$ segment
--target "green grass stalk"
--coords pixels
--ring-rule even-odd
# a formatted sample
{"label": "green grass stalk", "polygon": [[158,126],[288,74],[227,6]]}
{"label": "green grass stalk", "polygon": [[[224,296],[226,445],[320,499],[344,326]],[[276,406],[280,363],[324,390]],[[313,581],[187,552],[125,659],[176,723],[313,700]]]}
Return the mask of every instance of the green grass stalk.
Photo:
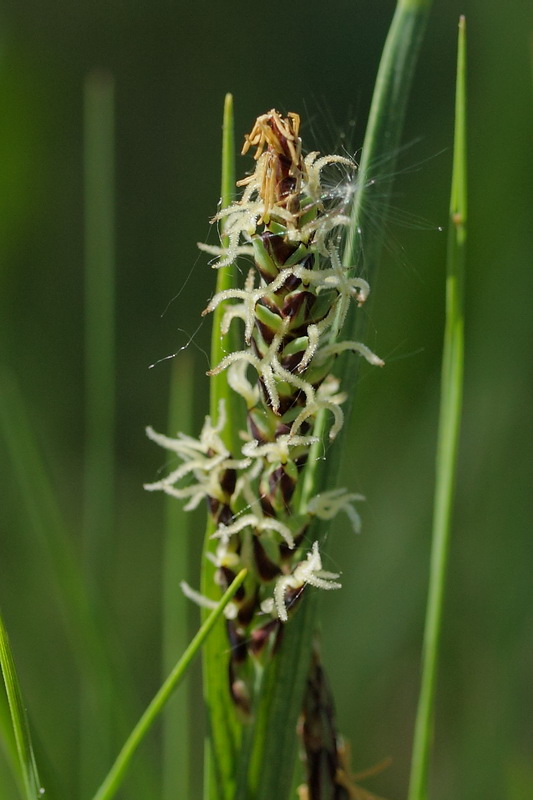
{"label": "green grass stalk", "polygon": [[[203,656],[204,693],[209,715],[209,729],[205,750],[204,797],[208,800],[221,797],[225,800],[232,800],[234,791],[237,757],[241,742],[241,726],[236,716],[235,709],[228,696],[226,670],[223,655],[228,647],[225,627],[221,621],[206,644]],[[221,435],[226,446],[231,452],[238,453],[242,444],[238,439],[239,419],[243,412],[239,407],[240,398],[229,388],[225,373],[210,378],[210,413],[213,420],[218,418],[220,399],[225,401],[228,423]],[[222,140],[221,208],[231,205],[235,190],[235,157],[233,103],[232,95],[227,93],[224,104]],[[220,306],[214,313],[211,346],[211,364],[218,364],[226,353],[238,348],[233,327],[224,338],[219,335],[221,316],[225,310]],[[202,562],[202,594],[217,600],[214,579],[215,567],[203,554]],[[217,270],[216,292],[231,288],[235,285],[235,271],[229,266]],[[209,516],[204,547],[206,552],[215,548],[216,544],[211,538],[214,528]],[[222,243],[225,247],[228,241],[222,237]]]}
{"label": "green grass stalk", "polygon": [[441,636],[444,594],[450,542],[451,522],[460,427],[463,385],[464,331],[464,285],[467,203],[466,151],[466,43],[465,18],[461,17],[459,28],[455,120],[455,133],[448,247],[446,289],[446,316],[441,383],[441,401],[436,463],[436,478],[430,574],[423,647],[421,688],[416,719],[408,800],[425,800],[428,796],[428,777],[433,729],[439,648]]}
{"label": "green grass stalk", "polygon": [[[0,747],[4,756],[5,764],[9,771],[10,775],[18,786],[21,797],[24,789],[20,773],[18,754],[7,696],[5,691],[0,688]],[[6,773],[6,777],[0,776],[0,786],[5,785],[3,781],[8,780]]]}
{"label": "green grass stalk", "polygon": [[[231,452],[239,452],[242,445],[238,437],[239,426],[238,422],[240,417],[244,418],[241,400],[228,385],[227,378],[223,373],[210,378],[210,412],[213,422],[218,418],[220,400],[224,400],[228,422],[222,434],[222,439]],[[221,199],[220,208],[229,207],[235,196],[235,153],[233,99],[232,95],[228,93],[225,98],[223,115],[222,138]],[[211,342],[211,365],[217,365],[227,353],[238,348],[238,340],[234,325],[223,337],[219,333],[221,320],[225,310],[222,304],[213,312],[213,334]],[[230,265],[217,270],[216,292],[218,292],[235,287],[235,269]],[[228,245],[227,237],[222,236],[221,243],[224,247]],[[222,232],[225,225],[222,221]]]}
{"label": "green grass stalk", "polygon": [[175,689],[179,686],[192,662],[203,644],[221,617],[225,608],[246,577],[246,570],[241,570],[224,594],[220,600],[217,607],[211,611],[192,641],[135,726],[125,743],[107,776],[94,796],[93,800],[111,800],[119,789],[122,784],[133,755],[151,728]]}
{"label": "green grass stalk", "polygon": [[25,706],[6,630],[0,614],[0,663],[10,710],[13,730],[19,761],[25,800],[38,800],[45,791],[41,786],[32,744]]}

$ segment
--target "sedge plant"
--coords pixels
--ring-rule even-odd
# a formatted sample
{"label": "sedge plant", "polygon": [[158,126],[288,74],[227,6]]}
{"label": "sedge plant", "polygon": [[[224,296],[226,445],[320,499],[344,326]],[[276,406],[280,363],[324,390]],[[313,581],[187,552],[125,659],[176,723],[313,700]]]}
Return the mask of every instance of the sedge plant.
{"label": "sedge plant", "polygon": [[[182,502],[186,511],[207,503],[208,513],[200,588],[182,582],[183,594],[203,608],[203,626],[132,731],[94,799],[109,800],[117,793],[134,753],[203,644],[204,650],[204,688],[209,719],[204,800],[263,800],[298,796],[302,800],[346,800],[360,796],[351,776],[345,748],[336,728],[334,704],[320,657],[317,616],[317,591],[341,590],[341,574],[328,568],[322,549],[325,528],[338,514],[345,514],[351,529],[359,531],[361,524],[357,505],[362,496],[338,483],[340,444],[352,406],[358,359],[377,369],[385,362],[365,344],[363,305],[367,302],[379,260],[381,238],[365,239],[364,278],[361,257],[367,204],[378,178],[382,202],[390,193],[390,179],[380,175],[380,152],[397,152],[412,74],[430,3],[426,0],[400,0],[383,54],[360,165],[347,155],[306,152],[300,134],[300,117],[296,112],[282,113],[273,108],[259,115],[244,138],[242,155],[249,158],[247,173],[234,183],[232,98],[227,96],[224,115],[222,203],[213,220],[221,232],[219,245],[200,244],[217,273],[217,286],[203,314],[213,319],[210,379],[210,411],[197,438],[181,433],[171,436],[147,428],[148,437],[174,456],[170,473],[145,487]],[[26,799],[41,790],[21,709],[14,715]],[[424,753],[421,783],[426,786],[427,742],[416,744]],[[423,729],[428,730],[432,704],[426,695]],[[450,348],[445,359],[446,376],[450,371]],[[412,789],[413,800],[426,796]],[[298,747],[304,756],[299,768]]]}

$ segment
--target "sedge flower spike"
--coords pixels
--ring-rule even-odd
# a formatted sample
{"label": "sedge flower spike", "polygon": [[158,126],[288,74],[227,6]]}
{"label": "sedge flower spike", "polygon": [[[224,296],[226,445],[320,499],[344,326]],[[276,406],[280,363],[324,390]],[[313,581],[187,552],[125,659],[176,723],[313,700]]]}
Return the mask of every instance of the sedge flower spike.
{"label": "sedge flower spike", "polygon": [[[163,479],[145,486],[187,500],[186,508],[194,508],[205,497],[214,522],[213,547],[207,555],[216,567],[215,580],[223,591],[243,566],[249,575],[228,608],[226,618],[230,642],[229,689],[236,704],[246,712],[250,710],[253,680],[250,664],[274,651],[279,632],[294,612],[307,586],[328,590],[340,588],[339,575],[324,569],[318,541],[309,541],[307,533],[313,517],[330,520],[339,512],[346,513],[355,532],[360,529],[360,518],[353,504],[362,497],[342,488],[320,494],[304,505],[298,490],[311,447],[319,442],[313,431],[318,413],[331,415],[330,438],[336,437],[343,425],[342,402],[346,399],[339,382],[331,373],[336,356],[345,351],[356,353],[373,365],[382,366],[384,362],[361,342],[332,340],[331,331],[341,329],[351,304],[362,306],[371,290],[365,279],[350,276],[348,266],[342,264],[337,247],[348,220],[345,192],[329,192],[321,174],[333,166],[351,174],[357,166],[347,157],[302,152],[299,115],[290,112],[285,118],[274,109],[258,118],[244,143],[243,154],[255,148],[253,172],[236,184],[242,188],[241,198],[217,213],[212,221],[223,225],[224,245],[198,247],[213,256],[213,268],[232,266],[243,256],[255,262],[241,286],[215,293],[203,313],[207,315],[223,304],[220,335],[226,334],[231,326],[242,325],[242,347],[211,366],[208,375],[226,374],[230,389],[241,397],[247,412],[247,429],[241,432],[240,452],[229,453],[221,435],[228,423],[222,402],[216,422],[207,417],[199,440],[182,435],[173,440],[148,429],[149,438],[175,453],[183,463]],[[212,604],[185,584],[185,595],[201,604]]]}

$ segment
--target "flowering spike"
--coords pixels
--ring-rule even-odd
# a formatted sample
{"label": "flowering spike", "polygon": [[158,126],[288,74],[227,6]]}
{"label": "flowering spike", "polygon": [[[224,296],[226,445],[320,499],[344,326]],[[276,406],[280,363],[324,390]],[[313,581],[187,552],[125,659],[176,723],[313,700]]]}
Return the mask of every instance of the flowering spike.
{"label": "flowering spike", "polygon": [[[249,575],[225,613],[230,644],[229,690],[236,705],[248,714],[253,691],[249,659],[261,660],[274,651],[282,623],[287,623],[307,585],[325,590],[340,589],[339,574],[323,570],[319,542],[305,540],[309,525],[314,517],[329,521],[341,511],[347,514],[355,531],[360,530],[360,519],[353,503],[363,498],[342,488],[316,495],[302,511],[298,483],[312,447],[319,441],[312,431],[319,412],[331,412],[330,438],[337,436],[345,421],[341,406],[345,398],[331,372],[337,355],[348,350],[359,354],[374,366],[384,364],[363,342],[331,342],[331,330],[340,330],[352,303],[361,307],[371,290],[365,279],[349,276],[349,268],[342,264],[338,249],[340,230],[348,224],[351,192],[341,185],[330,191],[322,175],[332,165],[351,173],[357,166],[345,156],[302,154],[299,116],[293,112],[284,117],[274,109],[259,117],[244,142],[243,153],[254,150],[254,172],[238,182],[243,191],[240,199],[217,213],[212,222],[223,221],[225,246],[200,245],[200,249],[213,256],[215,269],[233,264],[243,255],[255,261],[242,286],[215,293],[203,313],[208,314],[223,305],[220,334],[226,334],[234,319],[244,322],[242,349],[229,353],[207,373],[214,376],[226,371],[229,388],[245,399],[248,429],[240,432],[240,452],[229,453],[220,435],[229,423],[221,403],[216,427],[208,416],[198,440],[179,434],[175,440],[147,429],[148,437],[180,458],[181,463],[165,477],[146,486],[185,500],[192,509],[205,497],[214,522],[215,550],[207,555],[216,567],[215,580],[223,590],[244,565]],[[184,583],[183,592],[200,605],[211,602]]]}

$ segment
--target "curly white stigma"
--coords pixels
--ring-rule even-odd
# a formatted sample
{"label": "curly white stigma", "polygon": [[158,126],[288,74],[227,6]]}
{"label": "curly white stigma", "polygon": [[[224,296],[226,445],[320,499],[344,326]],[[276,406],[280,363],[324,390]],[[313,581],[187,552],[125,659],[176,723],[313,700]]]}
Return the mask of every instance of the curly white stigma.
{"label": "curly white stigma", "polygon": [[280,620],[285,622],[289,619],[285,599],[288,590],[301,590],[308,584],[317,588],[328,590],[338,589],[342,586],[337,580],[340,574],[324,571],[322,565],[318,542],[314,541],[305,561],[299,563],[291,574],[278,578],[274,591],[274,603]]}

